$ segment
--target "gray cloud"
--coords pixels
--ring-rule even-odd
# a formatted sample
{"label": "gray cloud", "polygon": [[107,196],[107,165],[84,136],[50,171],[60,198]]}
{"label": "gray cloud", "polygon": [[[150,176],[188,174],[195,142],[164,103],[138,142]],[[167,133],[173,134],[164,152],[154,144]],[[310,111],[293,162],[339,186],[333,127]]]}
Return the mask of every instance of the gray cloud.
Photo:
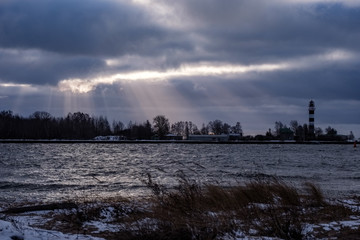
{"label": "gray cloud", "polygon": [[45,84],[52,85],[56,85],[59,80],[69,78],[78,78],[90,76],[95,73],[97,73],[103,69],[105,64],[103,60],[95,58],[78,56],[71,57],[34,50],[28,51],[20,51],[14,50],[8,51],[4,50],[0,52],[0,81],[11,82],[21,84],[30,84],[41,85]]}
{"label": "gray cloud", "polygon": [[79,1],[65,0],[61,1],[47,0],[41,0],[27,1],[16,0],[12,1],[1,1],[0,6],[0,45],[4,47],[15,48],[34,48],[66,54],[105,55],[115,55],[131,53],[151,54],[153,47],[158,45],[160,41],[166,45],[166,33],[158,26],[152,23],[151,19],[143,10],[122,2],[106,0],[102,1],[93,0],[85,1]]}
{"label": "gray cloud", "polygon": [[[268,3],[268,1],[229,1],[225,4],[218,1],[179,1],[172,3],[173,15],[179,15],[178,21],[183,21],[184,27],[176,30],[163,26],[154,20],[150,13],[152,9],[143,9],[138,6],[118,1],[69,1],[38,0],[25,2],[18,0],[0,3],[1,20],[0,35],[0,45],[4,47],[19,48],[35,48],[67,54],[76,54],[117,56],[127,54],[134,54],[154,56],[161,55],[167,56],[169,62],[191,60],[197,61],[204,60],[240,61],[246,63],[257,61],[267,61],[291,56],[320,53],[327,49],[341,48],[358,51],[360,37],[358,33],[360,20],[359,8],[352,8],[339,4],[317,4],[305,5]],[[183,52],[189,52],[193,54],[185,59],[178,58],[184,56]],[[203,49],[203,51],[192,51],[195,49]]]}
{"label": "gray cloud", "polygon": [[328,100],[355,100],[360,101],[360,97],[357,89],[360,89],[360,83],[356,77],[359,73],[359,71],[340,71],[334,72],[330,70],[322,70],[302,72],[298,71],[272,74],[262,76],[268,80],[256,81],[255,87],[264,91],[273,96],[289,97],[296,98],[301,98],[305,97],[310,98],[314,98]]}
{"label": "gray cloud", "polygon": [[213,58],[228,60],[237,60],[242,62],[267,61],[286,57],[320,53],[327,49],[341,48],[355,50],[359,50],[359,27],[360,16],[358,8],[351,8],[338,4],[327,5],[323,4],[297,5],[289,3],[280,5],[269,1],[229,1],[225,4],[218,1],[181,1],[177,7],[185,8],[183,17],[193,24],[188,27],[205,39],[202,46],[206,52],[213,53]]}

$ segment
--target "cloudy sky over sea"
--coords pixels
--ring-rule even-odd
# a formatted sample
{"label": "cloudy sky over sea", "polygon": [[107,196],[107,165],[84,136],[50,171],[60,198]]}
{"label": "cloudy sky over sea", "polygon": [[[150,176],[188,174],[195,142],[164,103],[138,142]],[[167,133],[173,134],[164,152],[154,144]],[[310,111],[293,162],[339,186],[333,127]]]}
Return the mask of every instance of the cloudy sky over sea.
{"label": "cloudy sky over sea", "polygon": [[176,1],[156,0],[0,0],[0,110],[11,110],[16,114],[26,117],[36,111],[45,111],[57,117],[78,111],[97,116],[107,116],[110,122],[114,119],[122,121],[126,124],[130,121],[142,122],[159,114],[165,115],[170,121],[191,120],[199,126],[217,118],[232,125],[240,120],[245,134],[265,133],[277,120],[287,124],[294,119],[303,124],[308,122],[307,106],[311,98],[316,102],[315,125],[324,128],[331,125],[344,135],[352,130],[356,137],[360,137],[360,1],[356,0],[195,0],[180,0]]}

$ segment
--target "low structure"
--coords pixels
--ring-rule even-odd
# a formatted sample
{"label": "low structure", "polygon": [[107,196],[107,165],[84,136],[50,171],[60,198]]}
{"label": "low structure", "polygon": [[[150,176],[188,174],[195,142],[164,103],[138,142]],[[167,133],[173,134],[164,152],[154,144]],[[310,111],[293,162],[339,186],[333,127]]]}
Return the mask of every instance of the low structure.
{"label": "low structure", "polygon": [[165,140],[183,140],[183,136],[172,134],[168,134],[165,136]]}
{"label": "low structure", "polygon": [[241,140],[242,136],[242,134],[240,133],[230,133],[229,135],[229,139],[227,140],[232,141],[237,141]]}
{"label": "low structure", "polygon": [[190,135],[188,136],[188,140],[193,141],[210,142],[225,142],[229,141],[229,135],[225,135],[226,134],[222,135]]}

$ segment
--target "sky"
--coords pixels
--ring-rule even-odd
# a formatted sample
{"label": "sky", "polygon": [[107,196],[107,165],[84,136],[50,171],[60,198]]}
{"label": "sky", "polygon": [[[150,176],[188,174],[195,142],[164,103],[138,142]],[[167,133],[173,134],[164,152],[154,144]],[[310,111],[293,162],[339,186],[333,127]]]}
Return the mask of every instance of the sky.
{"label": "sky", "polygon": [[348,135],[352,130],[356,138],[360,136],[360,0],[225,0],[180,0],[174,1],[152,0],[0,0],[0,110],[11,110],[16,114],[26,117],[37,111],[45,111],[56,117],[64,117],[70,112],[83,112],[93,116],[106,116],[110,123],[114,120],[121,121],[126,124],[130,121],[141,123],[163,114],[173,123],[177,121],[192,121],[200,128],[202,124],[217,119],[232,125],[240,121],[245,135],[264,134],[277,120],[289,125],[291,120],[297,120],[301,124],[308,123],[308,104],[312,98],[315,103],[315,127],[334,127],[341,134]]}

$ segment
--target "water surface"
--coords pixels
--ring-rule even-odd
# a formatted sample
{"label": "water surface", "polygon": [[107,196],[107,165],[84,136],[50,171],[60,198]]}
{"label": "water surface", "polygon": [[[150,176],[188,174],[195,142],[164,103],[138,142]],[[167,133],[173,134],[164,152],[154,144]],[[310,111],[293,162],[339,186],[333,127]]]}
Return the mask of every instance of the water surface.
{"label": "water surface", "polygon": [[203,183],[207,182],[220,184],[225,186],[250,181],[259,176],[276,176],[296,186],[308,181],[318,184],[328,196],[360,195],[360,149],[355,149],[350,145],[342,145],[260,144],[236,144],[232,145],[214,144],[102,144],[81,143],[73,144],[1,143],[0,148],[0,202],[21,201],[43,201],[66,200],[72,198],[95,197],[103,197],[117,195],[136,196],[148,193],[143,182],[147,177],[148,172],[157,181],[168,186],[172,186],[177,183],[177,176],[182,175]]}

